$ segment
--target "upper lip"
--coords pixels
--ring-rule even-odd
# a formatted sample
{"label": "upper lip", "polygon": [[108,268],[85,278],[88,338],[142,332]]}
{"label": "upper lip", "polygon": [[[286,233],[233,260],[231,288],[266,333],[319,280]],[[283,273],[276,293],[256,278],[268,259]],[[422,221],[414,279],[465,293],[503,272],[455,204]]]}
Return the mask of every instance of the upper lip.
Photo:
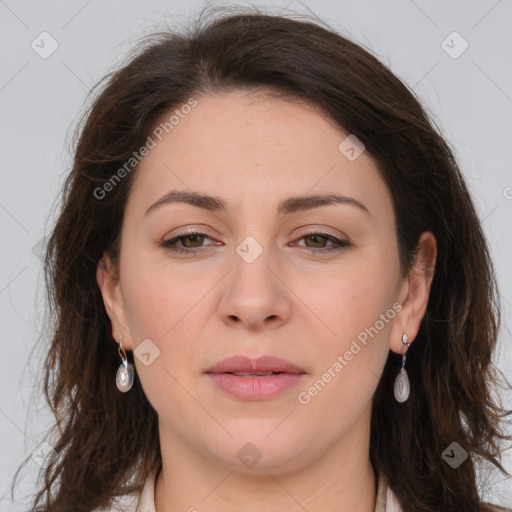
{"label": "upper lip", "polygon": [[305,372],[303,369],[283,359],[273,356],[262,356],[254,359],[241,355],[236,355],[221,360],[206,371],[205,373],[246,373],[269,372],[274,372],[300,374]]}

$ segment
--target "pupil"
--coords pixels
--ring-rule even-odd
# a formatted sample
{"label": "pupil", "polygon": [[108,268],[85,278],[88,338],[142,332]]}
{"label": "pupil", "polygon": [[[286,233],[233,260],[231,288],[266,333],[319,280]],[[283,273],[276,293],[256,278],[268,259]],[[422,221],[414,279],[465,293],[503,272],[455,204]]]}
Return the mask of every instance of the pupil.
{"label": "pupil", "polygon": [[[195,234],[191,235],[189,235],[183,240],[191,240],[193,245],[197,240],[203,238],[199,235]],[[187,244],[183,244],[186,245],[187,247]],[[195,247],[194,244],[193,246]]]}
{"label": "pupil", "polygon": [[[312,239],[314,239],[318,240],[324,238],[324,237],[317,235],[311,235],[307,238]],[[313,244],[317,244],[315,246],[319,244],[321,245],[321,241],[319,242],[314,242],[314,240],[313,240]]]}

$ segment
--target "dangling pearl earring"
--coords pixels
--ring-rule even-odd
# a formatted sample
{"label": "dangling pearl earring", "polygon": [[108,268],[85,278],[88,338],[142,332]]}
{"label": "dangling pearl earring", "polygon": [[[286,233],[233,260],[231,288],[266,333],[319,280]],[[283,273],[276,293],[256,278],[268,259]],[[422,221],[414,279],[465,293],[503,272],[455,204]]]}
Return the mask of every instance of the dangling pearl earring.
{"label": "dangling pearl earring", "polygon": [[132,363],[128,363],[126,352],[122,344],[122,335],[120,341],[118,352],[122,360],[122,362],[118,369],[116,376],[116,383],[117,387],[120,391],[124,393],[129,391],[132,387],[134,382],[134,367]]}
{"label": "dangling pearl earring", "polygon": [[402,366],[399,373],[395,379],[394,388],[394,395],[397,402],[401,403],[405,402],[408,398],[410,393],[410,384],[405,366],[406,358],[410,345],[408,342],[408,336],[405,332],[402,337],[402,343],[408,347],[405,352],[402,356]]}

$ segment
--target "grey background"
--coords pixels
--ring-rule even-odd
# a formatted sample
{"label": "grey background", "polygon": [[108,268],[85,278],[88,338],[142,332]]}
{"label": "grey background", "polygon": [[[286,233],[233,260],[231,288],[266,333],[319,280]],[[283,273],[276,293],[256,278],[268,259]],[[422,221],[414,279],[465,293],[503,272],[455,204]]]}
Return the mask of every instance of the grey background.
{"label": "grey background", "polygon": [[[44,346],[38,340],[43,312],[42,265],[37,253],[53,218],[52,207],[71,161],[69,150],[73,126],[81,112],[88,89],[116,65],[141,35],[185,21],[206,4],[202,1],[112,0],[108,2],[76,0],[30,1],[0,0],[0,114],[2,119],[0,142],[0,225],[2,240],[0,275],[1,352],[0,367],[0,511],[26,509],[20,504],[11,504],[8,493],[12,475],[23,458],[39,448],[41,437],[51,421],[37,386]],[[307,13],[310,9],[334,27],[375,52],[404,82],[413,87],[454,149],[475,198],[491,248],[501,288],[503,321],[495,363],[512,382],[511,312],[512,308],[512,244],[511,240],[512,200],[511,144],[512,78],[512,1],[437,1],[415,0],[379,1],[307,1],[301,2],[252,2],[274,13],[287,6],[294,11]],[[483,496],[498,503],[512,505],[512,481],[497,472],[490,480],[481,478]],[[23,474],[19,490],[30,490],[39,465],[31,459]],[[59,45],[55,52],[44,59],[30,46],[34,40],[41,52],[51,48],[51,40],[40,35],[45,30]],[[512,458],[509,450],[502,459],[506,469],[512,473]],[[511,392],[501,394],[504,404],[512,407]],[[457,31],[469,47],[455,59],[465,42],[452,32]]]}

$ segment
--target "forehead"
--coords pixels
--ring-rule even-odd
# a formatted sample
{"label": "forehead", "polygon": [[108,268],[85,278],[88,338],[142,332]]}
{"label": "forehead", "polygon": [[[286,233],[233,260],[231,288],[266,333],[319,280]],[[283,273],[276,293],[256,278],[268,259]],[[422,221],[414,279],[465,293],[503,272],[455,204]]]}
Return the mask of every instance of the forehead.
{"label": "forehead", "polygon": [[[134,184],[137,195],[154,198],[173,189],[191,189],[229,198],[228,207],[240,205],[243,198],[253,202],[253,208],[260,208],[270,201],[278,202],[285,196],[334,192],[374,202],[391,202],[388,191],[372,158],[364,152],[354,160],[349,160],[339,148],[349,134],[314,106],[300,100],[277,97],[264,91],[248,92],[236,91],[219,95],[205,95],[196,99],[196,105],[180,116],[175,116],[172,128],[159,139],[138,167]],[[178,110],[178,106],[160,119],[162,123]]]}

